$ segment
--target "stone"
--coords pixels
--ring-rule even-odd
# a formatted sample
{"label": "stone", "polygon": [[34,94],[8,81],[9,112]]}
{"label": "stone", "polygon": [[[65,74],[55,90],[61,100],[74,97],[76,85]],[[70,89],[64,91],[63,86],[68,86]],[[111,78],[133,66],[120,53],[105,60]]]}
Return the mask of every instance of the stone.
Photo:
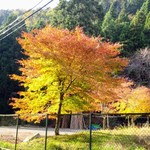
{"label": "stone", "polygon": [[36,134],[26,137],[23,141],[23,142],[27,142],[37,138],[41,137],[39,133],[36,133]]}

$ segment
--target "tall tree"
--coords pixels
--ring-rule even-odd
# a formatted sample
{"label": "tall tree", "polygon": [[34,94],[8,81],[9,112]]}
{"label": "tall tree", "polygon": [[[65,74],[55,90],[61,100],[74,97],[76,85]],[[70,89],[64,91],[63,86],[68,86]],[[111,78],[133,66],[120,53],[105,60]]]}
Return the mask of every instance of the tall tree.
{"label": "tall tree", "polygon": [[150,38],[149,40],[150,34],[150,12],[149,12],[146,17],[146,19],[144,27],[144,42],[145,40],[144,44],[146,48],[146,46],[150,47]]}
{"label": "tall tree", "polygon": [[130,21],[128,17],[127,13],[125,9],[122,9],[118,17],[115,21],[115,32],[114,36],[115,34],[114,38],[115,42],[119,42],[118,41],[122,44],[123,44],[121,53],[123,56],[127,56],[128,55],[128,51],[126,51],[126,50],[128,46],[127,39],[129,39],[130,35],[129,30]]}
{"label": "tall tree", "polygon": [[[136,11],[136,14],[133,13],[133,15],[129,15],[130,20],[131,18],[130,26],[128,26],[128,33],[125,40],[124,40],[123,44],[125,44],[123,52],[123,55],[127,56],[131,56],[139,49],[148,46],[149,40],[148,41],[149,37],[148,39],[149,32],[145,27],[145,22],[148,14],[149,8],[149,0],[142,1],[138,1],[138,2],[136,5],[134,0],[130,2],[129,5],[134,6],[137,10],[138,8],[140,9]],[[129,11],[128,9],[127,11]],[[121,41],[120,39],[119,41]]]}
{"label": "tall tree", "polygon": [[[45,9],[35,14],[29,18],[25,21],[27,31],[29,32],[34,29],[39,29],[45,27],[46,25],[50,20],[51,13],[49,13],[50,11],[48,7],[47,9]],[[25,14],[24,17],[26,17],[32,13],[34,13],[34,11],[30,11],[30,12]]]}
{"label": "tall tree", "polygon": [[150,10],[150,0],[146,0],[141,7],[141,9],[144,13],[146,16],[149,12]]}
{"label": "tall tree", "polygon": [[96,0],[102,5],[104,12],[105,15],[109,9],[112,2],[112,0],[106,0],[108,1],[104,0]]}
{"label": "tall tree", "polygon": [[100,34],[101,24],[104,16],[102,6],[98,4],[99,3],[95,0],[71,0],[69,1],[65,0],[61,0],[57,7],[54,10],[53,15],[51,19],[51,25],[53,26],[70,29],[74,29],[77,25],[78,26],[82,27],[85,32],[90,35],[96,35]]}
{"label": "tall tree", "polygon": [[[122,59],[118,57],[119,51],[116,49],[120,46],[117,44],[113,44],[105,42],[102,42],[101,38],[95,38],[86,36],[80,28],[76,28],[75,32],[63,29],[63,30],[46,26],[48,27],[41,30],[37,30],[30,33],[23,33],[22,38],[18,39],[19,42],[24,50],[26,55],[30,57],[26,60],[19,61],[21,65],[20,71],[22,71],[22,76],[14,75],[11,77],[16,80],[19,80],[20,84],[24,86],[26,90],[19,93],[20,97],[18,98],[14,98],[12,104],[13,108],[17,109],[16,113],[22,114],[23,113],[47,113],[51,114],[55,113],[58,115],[56,120],[55,133],[57,136],[59,133],[60,117],[61,113],[78,112],[94,110],[100,110],[99,103],[101,101],[109,101],[113,100],[117,97],[117,93],[113,91],[122,81],[122,79],[118,79],[113,77],[117,73],[126,65],[126,60]],[[23,117],[29,121],[41,118],[27,118]]]}
{"label": "tall tree", "polygon": [[[148,46],[148,34],[149,36],[148,30],[144,30],[145,21],[147,14],[149,6],[149,1],[147,0],[142,0],[136,1],[138,0],[123,1],[113,0],[108,2],[110,5],[111,3],[110,7],[105,16],[102,25],[102,34],[106,40],[107,39],[108,39],[113,42],[119,42],[123,44],[122,55],[125,56],[131,56],[138,49]],[[102,0],[100,0],[101,4],[102,2],[104,3]],[[132,7],[133,11],[131,9]]]}
{"label": "tall tree", "polygon": [[104,10],[105,15],[109,10],[110,7],[112,3],[115,3],[115,9],[117,14],[119,14],[121,10],[124,6],[126,7],[129,2],[128,0],[106,0],[108,1],[104,0],[97,0],[102,6]]}
{"label": "tall tree", "polygon": [[118,40],[116,41],[122,41],[126,39],[127,39],[129,26],[130,21],[128,17],[127,13],[125,9],[122,9],[118,16],[118,17],[115,21],[116,28],[116,32],[119,32],[117,34]]}
{"label": "tall tree", "polygon": [[145,4],[144,2],[143,5],[141,9],[143,10],[146,17],[146,19],[144,29],[144,39],[145,43],[144,41],[145,47],[148,46],[150,46],[150,42],[149,38],[150,34],[150,0],[146,0]]}
{"label": "tall tree", "polygon": [[130,54],[135,54],[133,53],[139,49],[144,47],[144,35],[143,30],[144,32],[144,26],[146,17],[143,11],[142,10],[138,10],[140,11],[137,11],[136,15],[135,15],[130,24],[130,38],[128,40],[128,50],[130,47]]}
{"label": "tall tree", "polygon": [[[14,93],[15,92],[19,90],[19,87],[16,81],[12,80],[11,81],[8,74],[19,73],[18,67],[19,69],[19,65],[16,61],[16,59],[21,59],[23,56],[21,48],[19,44],[17,43],[16,38],[18,36],[20,36],[20,31],[17,31],[12,35],[0,41],[0,99],[0,113],[5,113],[5,114],[14,112],[10,106],[9,105],[9,99]],[[18,14],[19,14],[23,11],[12,11],[12,13],[10,13],[8,19],[7,17],[7,22],[5,22],[4,26],[6,26],[10,24],[13,20],[17,18]],[[1,36],[0,37],[1,38],[2,38],[9,33],[6,33]],[[14,30],[9,31],[10,32]]]}
{"label": "tall tree", "polygon": [[128,0],[127,7],[127,12],[130,14],[134,14],[132,15],[136,14],[137,10],[140,10],[141,7],[146,0]]}
{"label": "tall tree", "polygon": [[11,12],[10,10],[0,10],[0,26],[3,26],[3,23],[4,25]]}
{"label": "tall tree", "polygon": [[105,38],[105,39],[107,38],[114,42],[115,41],[114,37],[115,39],[115,35],[114,35],[116,30],[114,29],[116,29],[115,26],[115,19],[117,18],[117,14],[115,8],[115,6],[116,2],[112,3],[109,10],[106,14],[103,21],[102,26],[102,34]]}

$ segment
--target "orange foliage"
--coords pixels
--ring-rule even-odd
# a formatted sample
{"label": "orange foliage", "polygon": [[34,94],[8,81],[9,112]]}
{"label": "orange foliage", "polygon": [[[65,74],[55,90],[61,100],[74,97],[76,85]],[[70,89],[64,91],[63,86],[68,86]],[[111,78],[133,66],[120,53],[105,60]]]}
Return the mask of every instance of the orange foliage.
{"label": "orange foliage", "polygon": [[150,112],[150,89],[143,86],[139,87],[138,87],[134,89],[130,88],[129,90],[129,87],[127,88],[125,94],[123,94],[120,100],[116,103],[114,105],[118,111],[118,112],[123,113],[146,113]]}
{"label": "orange foliage", "polygon": [[[59,102],[60,104],[59,94],[62,94],[63,98],[62,103],[63,105],[62,112],[79,111],[100,110],[99,103],[102,101],[111,101],[117,98],[117,92],[114,90],[123,82],[123,79],[113,77],[124,68],[123,67],[127,65],[128,61],[126,59],[118,58],[120,45],[118,44],[113,44],[108,42],[104,42],[100,37],[95,38],[86,36],[83,32],[82,29],[77,27],[75,30],[71,31],[64,29],[59,29],[48,26],[43,29],[39,30],[34,30],[30,33],[22,33],[22,38],[19,38],[18,41],[24,50],[26,55],[29,56],[28,59],[19,61],[22,66],[20,69],[22,72],[22,76],[13,75],[12,78],[19,81],[27,90],[19,93],[22,98],[14,98],[12,103],[13,107],[19,109],[16,113],[37,113],[41,112],[52,113],[57,113],[58,107]],[[74,104],[73,99],[77,100]],[[56,89],[54,93],[53,91],[52,89]],[[48,94],[51,92],[52,94]]]}

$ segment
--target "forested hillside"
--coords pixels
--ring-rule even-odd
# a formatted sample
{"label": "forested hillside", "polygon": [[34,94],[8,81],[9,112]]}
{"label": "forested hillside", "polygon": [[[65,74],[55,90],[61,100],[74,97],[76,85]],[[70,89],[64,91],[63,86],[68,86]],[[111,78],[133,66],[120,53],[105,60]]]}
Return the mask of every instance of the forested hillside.
{"label": "forested hillside", "polygon": [[8,17],[11,12],[12,11],[6,10],[0,10],[0,24],[2,27],[3,23],[4,25]]}
{"label": "forested hillside", "polygon": [[9,36],[5,37],[9,33],[15,30],[18,27],[12,28],[9,32],[5,32],[10,26],[12,22],[16,19],[20,20],[25,18],[35,11],[35,10],[26,13],[24,10],[0,10],[0,113],[12,113],[13,111],[9,104],[11,97],[19,95],[15,93],[24,88],[18,86],[18,82],[10,79],[10,74],[22,74],[19,70],[20,65],[17,61],[22,59],[26,57],[23,53],[23,50],[16,40],[17,37],[20,37],[21,31],[29,32],[34,29],[41,29],[47,25],[47,24],[62,29],[66,28],[70,30],[74,29],[77,26],[82,27],[85,33],[89,36],[99,36],[103,37],[103,41],[109,41],[113,43],[119,42],[122,46],[120,49],[120,56],[123,57],[129,58],[130,62],[124,71],[122,75],[133,80],[136,86],[144,86],[150,89],[150,48],[145,48],[150,46],[150,0],[68,0],[60,0],[60,1],[57,7],[53,9],[44,9],[27,19],[23,21],[24,25],[19,29]]}

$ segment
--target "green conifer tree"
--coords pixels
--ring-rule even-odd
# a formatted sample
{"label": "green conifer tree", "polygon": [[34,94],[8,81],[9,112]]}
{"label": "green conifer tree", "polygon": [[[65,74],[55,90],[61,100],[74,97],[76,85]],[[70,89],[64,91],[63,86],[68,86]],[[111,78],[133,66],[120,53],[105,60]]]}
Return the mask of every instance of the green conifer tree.
{"label": "green conifer tree", "polygon": [[137,11],[136,15],[135,15],[130,24],[130,38],[128,40],[128,49],[129,47],[131,51],[128,53],[132,54],[137,50],[144,47],[144,26],[146,18],[146,17],[143,10],[142,9],[138,11]]}
{"label": "green conifer tree", "polygon": [[87,34],[92,35],[98,35],[100,34],[101,26],[104,15],[102,6],[98,4],[99,3],[95,0],[71,0],[69,1],[65,0],[61,0],[57,7],[54,9],[53,14],[51,20],[51,24],[52,26],[56,26],[62,28],[73,29],[77,26],[78,26],[82,27]]}
{"label": "green conifer tree", "polygon": [[106,14],[103,21],[102,26],[102,34],[105,38],[106,40],[107,38],[110,39],[111,41],[115,41],[114,37],[116,36],[114,36],[115,30],[115,20],[117,16],[115,9],[115,3],[112,3],[109,10]]}
{"label": "green conifer tree", "polygon": [[150,47],[150,11],[146,17],[146,19],[144,27],[144,40],[145,44],[144,42],[146,48],[146,46]]}
{"label": "green conifer tree", "polygon": [[141,8],[141,9],[144,13],[146,15],[149,13],[150,9],[150,0],[146,0],[143,4]]}

